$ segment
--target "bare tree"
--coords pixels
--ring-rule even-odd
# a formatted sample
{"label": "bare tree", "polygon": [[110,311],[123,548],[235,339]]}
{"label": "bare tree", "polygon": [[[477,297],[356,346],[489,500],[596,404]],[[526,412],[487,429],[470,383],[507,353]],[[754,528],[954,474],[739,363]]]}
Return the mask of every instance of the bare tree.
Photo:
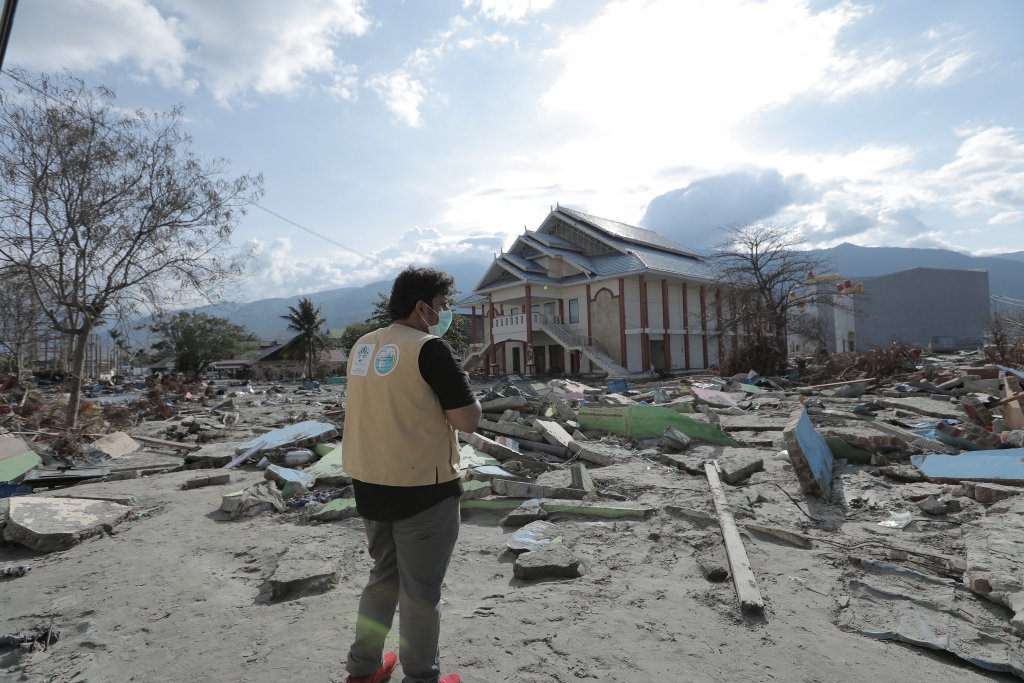
{"label": "bare tree", "polygon": [[98,324],[144,307],[157,309],[189,293],[209,299],[241,272],[242,258],[231,253],[230,237],[246,205],[259,198],[263,178],[247,175],[226,179],[227,163],[223,159],[204,160],[191,151],[191,139],[182,132],[182,110],[124,113],[114,107],[114,93],[106,88],[91,89],[70,75],[29,77],[25,72],[14,72],[17,88],[0,92],[0,262],[24,275],[36,300],[53,302],[43,310],[52,328],[71,336],[71,392],[67,415],[68,428],[76,427],[85,357],[90,334]]}
{"label": "bare tree", "polygon": [[816,290],[806,286],[809,274],[820,271],[826,264],[824,259],[812,253],[798,249],[801,243],[799,231],[792,226],[772,223],[761,223],[727,228],[723,239],[716,247],[710,261],[718,278],[730,291],[722,327],[741,337],[749,365],[763,374],[777,374],[785,369],[788,358],[787,322],[792,309],[815,301]]}

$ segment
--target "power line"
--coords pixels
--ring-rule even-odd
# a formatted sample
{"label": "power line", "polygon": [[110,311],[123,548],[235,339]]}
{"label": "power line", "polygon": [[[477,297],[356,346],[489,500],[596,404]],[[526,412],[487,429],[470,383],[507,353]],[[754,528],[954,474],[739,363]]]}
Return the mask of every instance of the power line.
{"label": "power line", "polygon": [[304,226],[288,218],[257,203],[253,203],[253,206],[285,222],[306,232],[365,259],[377,264],[381,263],[379,260],[371,256],[364,254],[318,232]]}
{"label": "power line", "polygon": [[[318,232],[302,225],[274,211],[254,202],[253,206],[295,227],[362,258],[377,264],[381,263],[378,259],[360,252]],[[31,82],[24,79],[15,72],[8,69],[2,69],[2,73],[13,80],[43,96],[66,106],[74,108],[73,104],[54,94],[44,91]]]}

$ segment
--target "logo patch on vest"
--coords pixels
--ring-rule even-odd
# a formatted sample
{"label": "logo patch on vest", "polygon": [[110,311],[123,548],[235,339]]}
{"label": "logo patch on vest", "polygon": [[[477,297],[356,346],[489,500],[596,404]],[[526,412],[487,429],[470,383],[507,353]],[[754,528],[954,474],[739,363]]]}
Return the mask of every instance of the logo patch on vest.
{"label": "logo patch on vest", "polygon": [[352,352],[353,361],[351,368],[351,374],[357,376],[366,376],[369,368],[375,344],[369,344],[363,343],[357,345]]}
{"label": "logo patch on vest", "polygon": [[389,344],[382,347],[376,354],[374,358],[373,365],[375,372],[380,376],[385,376],[391,373],[397,366],[399,362],[400,353],[398,345],[393,344]]}

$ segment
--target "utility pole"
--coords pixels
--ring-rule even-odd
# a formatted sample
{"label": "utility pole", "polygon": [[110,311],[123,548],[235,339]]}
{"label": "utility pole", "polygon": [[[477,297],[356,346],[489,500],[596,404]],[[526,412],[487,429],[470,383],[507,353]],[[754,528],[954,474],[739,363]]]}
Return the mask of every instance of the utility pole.
{"label": "utility pole", "polygon": [[5,0],[2,16],[0,16],[0,68],[2,68],[6,51],[8,46],[11,32],[13,25],[14,17],[17,4],[17,0]]}

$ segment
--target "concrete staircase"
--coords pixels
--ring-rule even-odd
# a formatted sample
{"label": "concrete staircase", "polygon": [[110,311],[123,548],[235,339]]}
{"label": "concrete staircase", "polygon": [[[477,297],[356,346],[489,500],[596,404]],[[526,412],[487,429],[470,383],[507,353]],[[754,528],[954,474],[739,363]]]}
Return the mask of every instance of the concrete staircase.
{"label": "concrete staircase", "polygon": [[540,329],[549,335],[565,348],[570,351],[579,351],[595,364],[607,372],[610,378],[629,377],[631,373],[603,350],[592,340],[588,340],[572,329],[553,322],[544,322],[540,324]]}
{"label": "concrete staircase", "polygon": [[491,347],[491,342],[487,342],[482,345],[482,347],[473,351],[467,356],[463,362],[463,369],[468,372],[477,368],[481,362],[483,362]]}

